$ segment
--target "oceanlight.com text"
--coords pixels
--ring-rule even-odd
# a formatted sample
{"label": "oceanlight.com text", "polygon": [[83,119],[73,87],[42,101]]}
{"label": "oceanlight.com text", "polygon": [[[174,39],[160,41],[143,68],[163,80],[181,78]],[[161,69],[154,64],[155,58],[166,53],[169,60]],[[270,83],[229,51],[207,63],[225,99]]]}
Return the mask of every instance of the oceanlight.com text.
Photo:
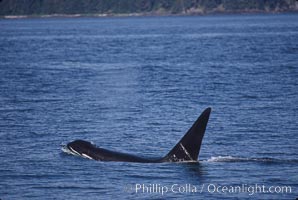
{"label": "oceanlight.com text", "polygon": [[143,193],[156,194],[164,195],[168,193],[201,193],[206,192],[212,194],[236,194],[245,193],[251,196],[257,194],[265,194],[269,193],[276,194],[283,194],[292,193],[292,187],[283,185],[272,185],[270,186],[262,184],[253,184],[249,185],[247,184],[233,185],[229,185],[211,184],[213,183],[197,185],[189,184],[174,184],[170,185],[154,184],[147,184],[137,183],[126,187],[126,191],[139,194]]}

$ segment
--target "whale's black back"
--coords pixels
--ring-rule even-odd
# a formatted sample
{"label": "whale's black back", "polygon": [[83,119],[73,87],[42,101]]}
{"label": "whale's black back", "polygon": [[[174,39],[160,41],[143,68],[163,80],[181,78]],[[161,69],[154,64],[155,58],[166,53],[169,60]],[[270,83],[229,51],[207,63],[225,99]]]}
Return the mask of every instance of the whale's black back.
{"label": "whale's black back", "polygon": [[89,142],[81,140],[77,140],[67,144],[67,149],[74,154],[96,160],[107,161],[137,162],[172,162],[193,161],[197,161],[201,146],[203,137],[204,135],[209,118],[211,112],[211,108],[207,108],[200,116],[193,125],[183,137],[177,144],[166,156],[159,159],[148,159],[128,154],[121,153],[112,151],[97,147]]}

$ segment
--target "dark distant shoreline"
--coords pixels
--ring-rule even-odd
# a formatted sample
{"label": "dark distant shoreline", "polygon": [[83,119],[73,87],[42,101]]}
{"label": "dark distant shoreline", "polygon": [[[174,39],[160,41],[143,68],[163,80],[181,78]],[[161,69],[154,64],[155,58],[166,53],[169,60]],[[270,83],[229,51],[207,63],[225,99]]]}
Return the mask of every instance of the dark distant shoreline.
{"label": "dark distant shoreline", "polygon": [[163,16],[194,16],[220,14],[232,14],[269,13],[298,13],[298,1],[294,0],[212,0],[124,0],[120,1],[104,0],[58,0],[60,1],[46,0],[39,1],[33,0],[25,0],[21,1],[17,0],[0,0],[0,18],[12,19],[27,18],[44,18],[63,17],[67,18],[80,17],[110,17]]}

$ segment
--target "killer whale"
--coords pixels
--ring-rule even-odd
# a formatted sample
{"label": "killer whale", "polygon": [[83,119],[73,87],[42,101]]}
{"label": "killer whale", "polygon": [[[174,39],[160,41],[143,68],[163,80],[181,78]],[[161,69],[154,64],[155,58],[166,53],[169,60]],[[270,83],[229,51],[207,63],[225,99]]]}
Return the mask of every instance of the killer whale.
{"label": "killer whale", "polygon": [[129,154],[112,151],[95,146],[91,142],[82,140],[76,140],[67,144],[64,148],[70,153],[81,156],[87,158],[100,161],[110,161],[129,162],[150,163],[173,162],[193,162],[197,161],[201,146],[203,137],[206,130],[207,125],[211,111],[211,108],[206,108],[202,113],[182,138],[173,148],[168,154],[163,157],[155,159],[144,158]]}

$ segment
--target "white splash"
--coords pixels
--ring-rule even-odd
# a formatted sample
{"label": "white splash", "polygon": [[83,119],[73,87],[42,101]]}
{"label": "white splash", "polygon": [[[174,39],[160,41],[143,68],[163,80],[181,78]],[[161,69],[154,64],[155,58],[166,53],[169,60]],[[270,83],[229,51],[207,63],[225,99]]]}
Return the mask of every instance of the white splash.
{"label": "white splash", "polygon": [[210,157],[212,158],[205,160],[208,162],[244,162],[248,161],[261,162],[272,162],[277,161],[275,162],[279,161],[279,160],[271,158],[249,158],[241,157],[225,156],[217,156],[215,157]]}
{"label": "white splash", "polygon": [[250,159],[248,158],[235,157],[231,156],[215,156],[217,157],[212,157],[206,161],[209,162],[230,162],[243,161],[247,161]]}
{"label": "white splash", "polygon": [[73,150],[70,146],[69,149],[67,146],[63,146],[61,149],[63,152],[69,154],[79,156],[77,155],[81,156],[80,155],[77,151]]}

